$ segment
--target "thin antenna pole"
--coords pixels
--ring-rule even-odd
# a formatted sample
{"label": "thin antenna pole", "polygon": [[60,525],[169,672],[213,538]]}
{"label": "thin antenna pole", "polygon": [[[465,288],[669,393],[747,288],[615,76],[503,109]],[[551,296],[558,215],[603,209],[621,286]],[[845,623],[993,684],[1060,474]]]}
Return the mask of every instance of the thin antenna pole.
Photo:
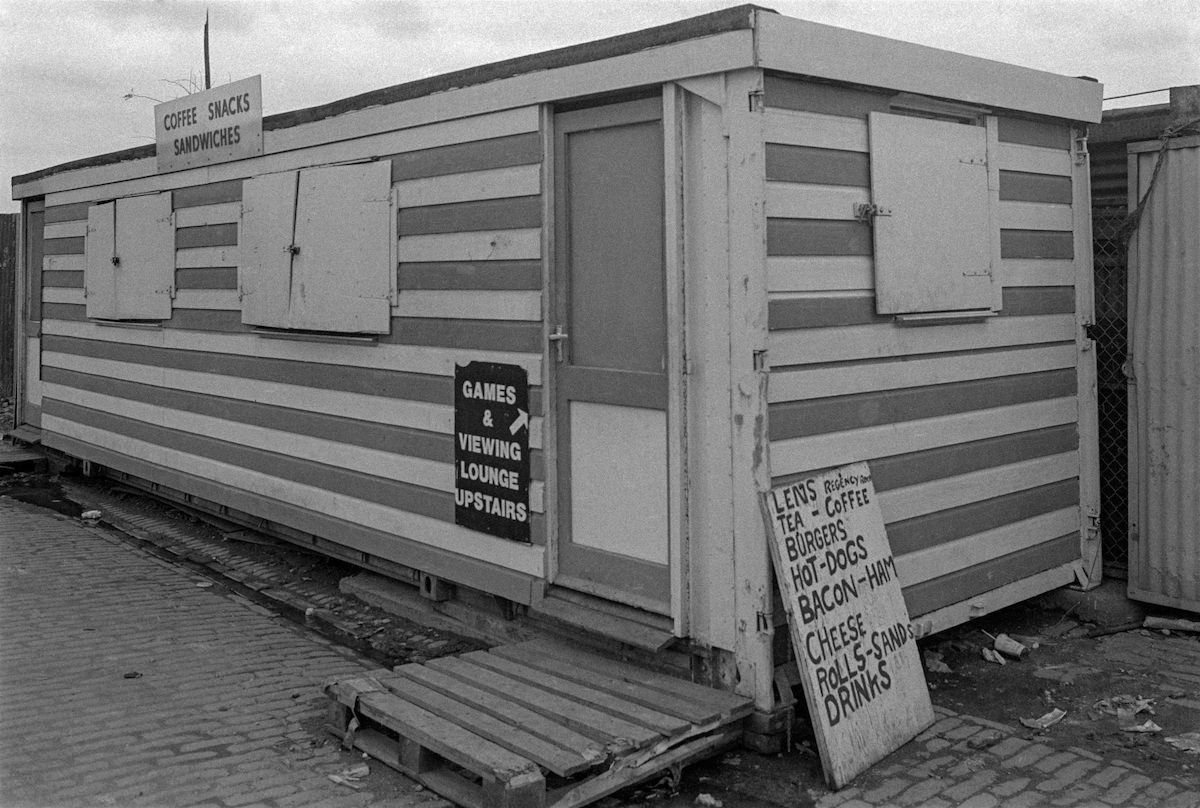
{"label": "thin antenna pole", "polygon": [[205,90],[211,89],[210,57],[209,54],[209,15],[206,9],[206,17],[204,27],[204,39],[203,43],[204,55],[205,77]]}

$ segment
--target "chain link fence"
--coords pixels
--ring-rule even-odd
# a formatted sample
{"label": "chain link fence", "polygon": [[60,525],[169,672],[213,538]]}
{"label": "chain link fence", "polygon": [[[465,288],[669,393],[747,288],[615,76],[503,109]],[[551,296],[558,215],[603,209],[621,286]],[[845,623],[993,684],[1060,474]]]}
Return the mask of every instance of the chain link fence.
{"label": "chain link fence", "polygon": [[1097,366],[1102,554],[1105,574],[1121,578],[1127,577],[1128,559],[1128,414],[1127,385],[1124,367],[1128,350],[1127,323],[1127,259],[1126,244],[1120,231],[1127,215],[1127,207],[1121,206],[1093,206],[1093,249]]}

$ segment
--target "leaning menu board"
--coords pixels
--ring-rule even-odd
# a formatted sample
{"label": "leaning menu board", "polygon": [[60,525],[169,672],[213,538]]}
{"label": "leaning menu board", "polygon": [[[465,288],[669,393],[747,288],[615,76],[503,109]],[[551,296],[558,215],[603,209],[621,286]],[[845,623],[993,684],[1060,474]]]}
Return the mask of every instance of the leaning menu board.
{"label": "leaning menu board", "polygon": [[762,498],[779,589],[787,612],[791,639],[828,784],[837,789],[933,723],[932,706],[868,465],[857,463],[774,488]]}

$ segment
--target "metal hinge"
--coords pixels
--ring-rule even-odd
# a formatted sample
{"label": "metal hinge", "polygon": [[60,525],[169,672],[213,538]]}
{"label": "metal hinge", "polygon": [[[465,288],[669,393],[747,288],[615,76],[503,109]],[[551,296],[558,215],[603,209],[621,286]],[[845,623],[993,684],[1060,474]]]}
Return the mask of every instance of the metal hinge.
{"label": "metal hinge", "polygon": [[854,218],[860,221],[870,223],[877,217],[887,217],[892,215],[892,209],[884,207],[871,203],[856,203],[853,207]]}
{"label": "metal hinge", "polygon": [[748,92],[748,108],[750,112],[763,112],[764,104],[765,93],[763,89],[756,89]]}
{"label": "metal hinge", "polygon": [[1087,134],[1085,130],[1084,134],[1077,136],[1073,139],[1073,157],[1075,165],[1085,165],[1089,159],[1089,155],[1087,145]]}

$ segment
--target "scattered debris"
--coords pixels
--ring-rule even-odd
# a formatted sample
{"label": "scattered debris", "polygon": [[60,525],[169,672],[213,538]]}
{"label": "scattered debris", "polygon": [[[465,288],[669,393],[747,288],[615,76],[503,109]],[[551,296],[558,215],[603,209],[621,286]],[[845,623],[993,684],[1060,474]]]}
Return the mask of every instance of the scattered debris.
{"label": "scattered debris", "polygon": [[1116,634],[1140,628],[1142,627],[1142,622],[1136,621],[1110,626],[1100,626],[1087,632],[1088,638],[1094,638]]}
{"label": "scattered debris", "polygon": [[81,520],[88,523],[94,523],[99,522],[102,517],[102,512],[99,510],[85,510],[80,515]]}
{"label": "scattered debris", "polygon": [[723,808],[723,802],[708,793],[699,793],[695,800],[695,804],[709,808]]}
{"label": "scattered debris", "polygon": [[1123,726],[1121,730],[1127,732],[1148,733],[1160,732],[1162,728],[1150,719],[1148,719],[1140,725]]}
{"label": "scattered debris", "polygon": [[935,651],[926,650],[924,653],[924,659],[926,670],[931,673],[953,673],[952,669],[943,661],[943,654]]}
{"label": "scattered debris", "polygon": [[1065,619],[1043,630],[1042,633],[1049,637],[1060,637],[1079,627],[1079,623],[1073,620]]}
{"label": "scattered debris", "polygon": [[1029,650],[1026,646],[1010,637],[1009,635],[1001,633],[994,638],[994,649],[998,652],[1005,655],[1019,660],[1028,655]]}
{"label": "scattered debris", "polygon": [[1048,728],[1060,722],[1066,716],[1066,712],[1060,708],[1056,708],[1036,719],[1022,718],[1020,720],[1023,725],[1029,728],[1043,730]]}
{"label": "scattered debris", "polygon": [[1179,618],[1168,618],[1152,616],[1147,616],[1141,625],[1146,629],[1169,630],[1200,633],[1200,621],[1196,621]]}
{"label": "scattered debris", "polygon": [[1169,736],[1164,739],[1167,743],[1187,753],[1200,755],[1200,732],[1189,732],[1176,736]]}
{"label": "scattered debris", "polygon": [[133,679],[142,678],[143,674],[140,672],[134,671],[126,672],[123,676],[123,678],[128,679]]}
{"label": "scattered debris", "polygon": [[1075,683],[1078,678],[1096,674],[1100,672],[1098,668],[1071,663],[1060,663],[1062,664],[1049,665],[1037,668],[1033,673],[1035,677],[1058,682],[1069,685]]}
{"label": "scattered debris", "polygon": [[210,581],[200,581],[195,584],[197,588],[209,588],[213,586],[213,583]]}
{"label": "scattered debris", "polygon": [[1127,694],[1121,694],[1097,701],[1092,705],[1095,709],[1107,714],[1120,717],[1123,712],[1131,716],[1144,712],[1154,715],[1153,699],[1138,697]]}
{"label": "scattered debris", "polygon": [[991,648],[985,647],[981,649],[981,655],[985,660],[1002,666],[1008,664],[1004,658],[1004,657]]}
{"label": "scattered debris", "polygon": [[739,755],[729,754],[722,759],[722,762],[728,765],[737,767],[741,765],[742,759]]}
{"label": "scattered debris", "polygon": [[364,786],[359,781],[370,773],[370,767],[365,763],[360,763],[334,774],[327,774],[328,779],[338,784],[347,786],[356,790],[360,789]]}

